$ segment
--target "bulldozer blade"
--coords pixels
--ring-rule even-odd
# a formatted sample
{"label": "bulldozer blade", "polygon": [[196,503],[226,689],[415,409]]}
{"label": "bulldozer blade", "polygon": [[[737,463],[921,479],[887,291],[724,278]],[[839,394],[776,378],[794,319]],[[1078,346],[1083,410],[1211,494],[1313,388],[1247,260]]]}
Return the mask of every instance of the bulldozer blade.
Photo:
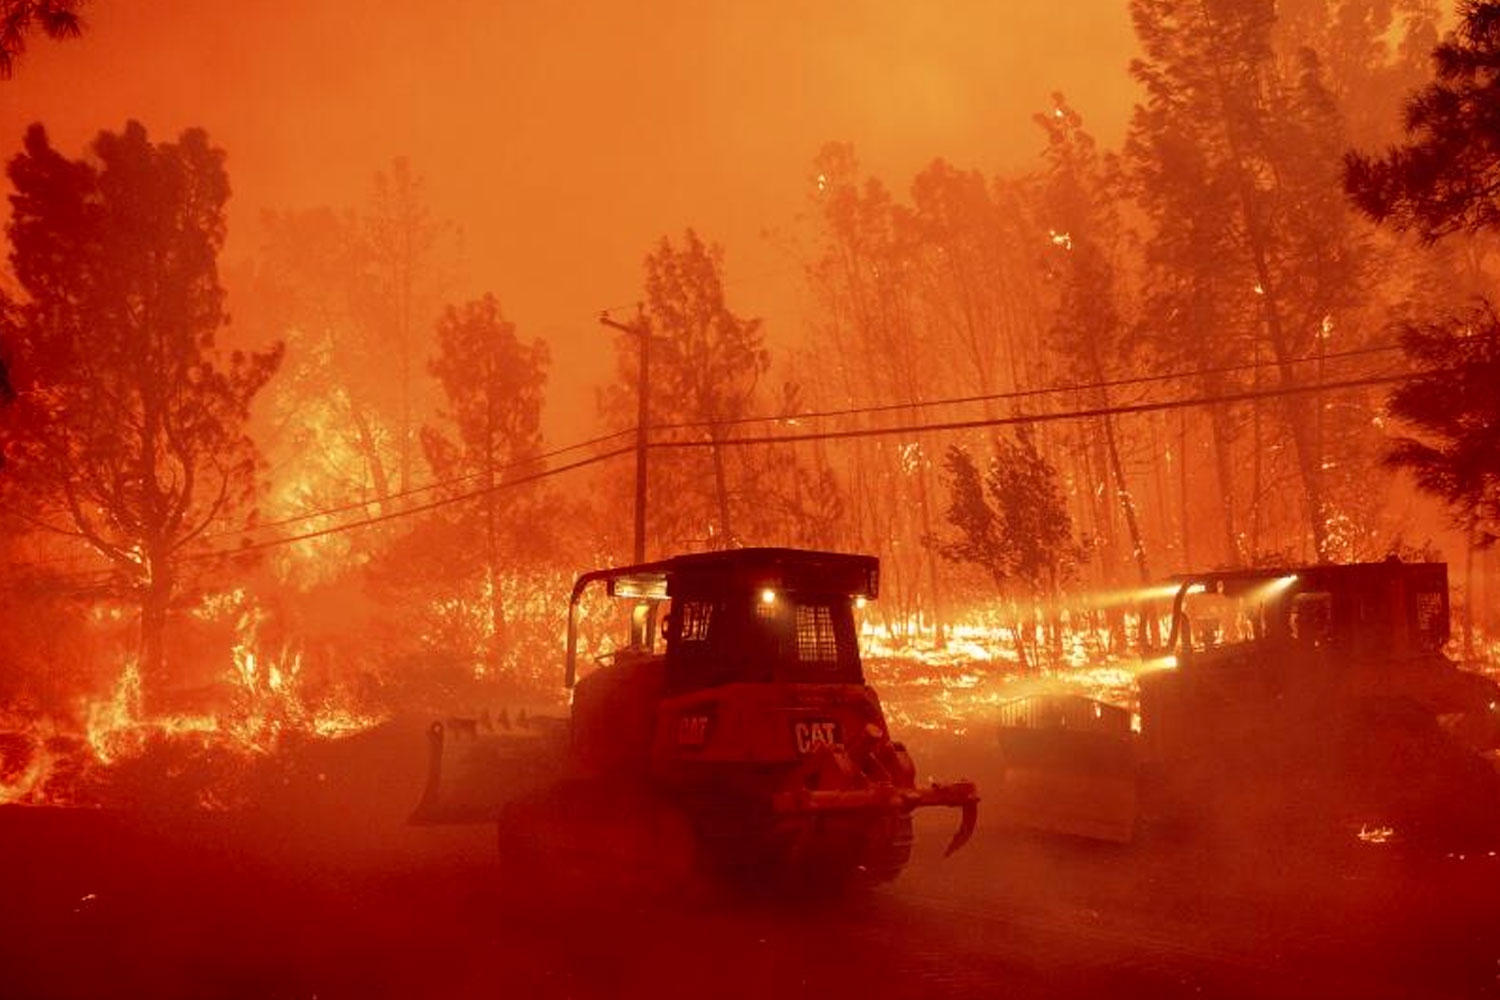
{"label": "bulldozer blade", "polygon": [[408,822],[417,825],[482,823],[496,820],[505,803],[557,779],[566,756],[565,725],[543,726],[520,732],[512,730],[484,731],[476,719],[451,719],[432,723],[428,729],[428,767],[424,791]]}
{"label": "bulldozer blade", "polygon": [[944,858],[949,857],[966,845],[971,838],[975,830],[977,822],[978,800],[974,800],[963,803],[960,825],[944,851]]}
{"label": "bulldozer blade", "polygon": [[1001,734],[1005,768],[998,792],[993,797],[1001,821],[1016,827],[1125,844],[1133,839],[1139,810],[1138,771],[1133,744],[1127,739],[1094,732],[1082,732],[1065,729],[1015,730]]}
{"label": "bulldozer blade", "polygon": [[1138,815],[1139,773],[1136,742],[1129,710],[1075,694],[1040,694],[1017,699],[1002,706],[998,741],[1004,772],[998,789],[991,797],[1001,823],[1046,832],[1124,843],[1133,839]]}

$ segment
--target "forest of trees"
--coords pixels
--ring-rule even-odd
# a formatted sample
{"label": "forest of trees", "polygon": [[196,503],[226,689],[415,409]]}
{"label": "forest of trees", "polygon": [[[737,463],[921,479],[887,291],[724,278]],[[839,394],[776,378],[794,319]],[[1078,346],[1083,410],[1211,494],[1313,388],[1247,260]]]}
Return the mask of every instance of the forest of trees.
{"label": "forest of trees", "polygon": [[[958,626],[988,621],[1027,667],[1057,658],[1061,629],[1104,626],[1115,650],[1129,644],[1121,609],[1079,616],[1083,596],[1202,568],[1374,559],[1425,550],[1435,533],[1411,487],[1436,497],[1460,534],[1464,604],[1500,530],[1500,319],[1485,298],[1493,281],[1500,165],[1500,4],[1469,4],[1441,46],[1443,12],[1430,0],[1134,0],[1137,104],[1119,148],[1103,148],[1063,93],[1035,114],[1036,160],[998,175],[938,159],[899,185],[867,173],[849,144],[829,143],[810,162],[803,264],[810,308],[773,352],[762,321],[735,308],[729,250],[690,228],[644,247],[639,329],[651,337],[648,558],[695,549],[772,544],[871,552],[882,557],[883,593],[874,620],[899,641],[941,646]],[[166,141],[134,121],[100,136],[75,159],[34,126],[11,161],[10,276],[0,308],[0,510],[8,603],[0,656],[22,665],[5,680],[45,703],[86,656],[56,626],[102,605],[122,608],[154,689],[192,684],[190,611],[216,590],[250,588],[272,609],[288,639],[390,684],[421,670],[538,683],[551,675],[565,585],[576,570],[628,558],[639,337],[617,336],[617,378],[598,389],[596,440],[547,442],[542,422],[552,351],[505,316],[505,275],[471,301],[450,301],[462,260],[459,223],[432,217],[417,164],[393,160],[356,205],[265,213],[252,261],[220,272],[228,185],[223,152],[199,129]],[[9,5],[53,35],[73,31],[72,3]],[[8,69],[26,19],[1,39]]]}

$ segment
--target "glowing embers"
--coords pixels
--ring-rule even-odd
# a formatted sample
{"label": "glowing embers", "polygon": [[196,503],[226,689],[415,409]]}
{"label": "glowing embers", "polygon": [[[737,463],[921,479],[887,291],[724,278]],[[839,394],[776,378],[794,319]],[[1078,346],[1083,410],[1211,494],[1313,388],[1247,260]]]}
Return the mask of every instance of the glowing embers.
{"label": "glowing embers", "polygon": [[49,787],[63,760],[52,744],[55,733],[50,726],[44,727],[19,724],[0,718],[0,804],[40,804],[48,801]]}
{"label": "glowing embers", "polygon": [[1356,838],[1363,843],[1375,845],[1380,845],[1388,843],[1395,839],[1395,831],[1392,827],[1380,825],[1368,825],[1362,824],[1356,834]]}

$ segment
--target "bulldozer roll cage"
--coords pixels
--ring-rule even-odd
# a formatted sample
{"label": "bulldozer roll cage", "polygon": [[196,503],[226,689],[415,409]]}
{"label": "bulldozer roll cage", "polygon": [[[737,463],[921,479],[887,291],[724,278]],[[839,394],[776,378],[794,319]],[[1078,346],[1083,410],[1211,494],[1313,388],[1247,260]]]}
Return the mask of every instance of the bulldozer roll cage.
{"label": "bulldozer roll cage", "polygon": [[875,600],[879,593],[879,565],[876,557],[778,548],[752,548],[729,552],[695,553],[652,562],[591,571],[579,576],[570,592],[564,685],[571,690],[577,681],[578,608],[589,585],[604,581],[611,597],[631,598],[644,602],[660,602],[672,598],[717,598],[744,593],[841,595],[853,599]]}

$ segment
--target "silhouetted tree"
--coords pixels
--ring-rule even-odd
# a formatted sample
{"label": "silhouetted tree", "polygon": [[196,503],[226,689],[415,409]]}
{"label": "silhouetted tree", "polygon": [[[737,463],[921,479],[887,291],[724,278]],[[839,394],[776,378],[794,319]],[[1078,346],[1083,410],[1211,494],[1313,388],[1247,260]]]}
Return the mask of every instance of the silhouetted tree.
{"label": "silhouetted tree", "polygon": [[1047,604],[1051,620],[1060,586],[1070,577],[1079,557],[1072,536],[1072,523],[1056,469],[1038,453],[1029,431],[1022,429],[1013,437],[996,441],[996,454],[982,477],[972,456],[965,449],[951,445],[944,458],[944,479],[950,495],[946,519],[957,535],[937,543],[938,552],[951,561],[972,564],[987,573],[1000,595],[1019,604],[1012,628],[1023,667],[1029,665],[1025,622],[1032,619],[1037,604]]}
{"label": "silhouetted tree", "polygon": [[[366,289],[377,281],[357,215],[319,208],[302,211],[268,212],[262,216],[264,243],[249,302],[240,313],[241,319],[285,339],[288,355],[281,375],[268,392],[269,432],[263,444],[273,463],[272,505],[299,509],[339,503],[352,494],[384,502],[394,490],[394,468],[399,460],[394,440],[395,407],[390,400],[389,354],[367,324]],[[341,545],[370,545],[368,532],[340,539]]]}
{"label": "silhouetted tree", "polygon": [[[16,61],[25,49],[27,35],[39,29],[50,38],[61,39],[80,36],[82,24],[77,12],[85,0],[0,0],[0,79],[12,79]],[[15,397],[4,358],[0,355],[0,406],[4,406]],[[0,455],[0,467],[4,456]]]}
{"label": "silhouetted tree", "polygon": [[[1500,3],[1464,3],[1458,30],[1433,51],[1437,78],[1413,97],[1404,116],[1407,141],[1377,158],[1351,151],[1345,159],[1345,187],[1356,204],[1371,218],[1417,234],[1428,243],[1447,237],[1439,251],[1452,259],[1457,234],[1491,238],[1500,231],[1500,212],[1495,205],[1500,177]],[[1497,538],[1500,490],[1500,412],[1495,399],[1496,376],[1500,373],[1500,324],[1488,300],[1462,317],[1440,315],[1406,327],[1401,344],[1419,373],[1391,394],[1389,410],[1416,430],[1416,435],[1398,438],[1387,452],[1387,463],[1411,471],[1419,487],[1446,502],[1467,538],[1463,632],[1466,657],[1472,653],[1473,550],[1491,546]],[[1470,264],[1448,280],[1451,286],[1473,285],[1483,265],[1470,240],[1464,254]]]}
{"label": "silhouetted tree", "polygon": [[214,342],[226,322],[216,260],[225,236],[224,205],[230,191],[221,153],[200,129],[185,131],[176,143],[152,143],[142,125],[131,121],[121,133],[101,132],[88,159],[70,160],[52,147],[42,126],[32,126],[7,172],[15,188],[10,224],[11,263],[23,294],[4,308],[13,355],[17,411],[4,429],[11,503],[24,506],[32,523],[78,539],[107,559],[141,605],[142,672],[154,688],[165,682],[163,636],[170,606],[192,564],[185,563],[211,527],[230,531],[246,522],[256,487],[257,450],[245,431],[249,402],[277,369],[282,350],[222,357]]}
{"label": "silhouetted tree", "polygon": [[1417,435],[1396,437],[1385,459],[1391,466],[1410,470],[1421,488],[1448,503],[1472,544],[1485,548],[1500,538],[1500,388],[1500,319],[1488,303],[1466,315],[1407,328],[1402,337],[1403,348],[1419,371],[1391,393],[1389,408],[1392,414],[1415,429]]}
{"label": "silhouetted tree", "polygon": [[[657,452],[650,465],[650,529],[672,547],[705,542],[711,549],[735,546],[741,537],[735,516],[741,477],[734,475],[736,461],[724,443],[734,431],[734,420],[750,414],[757,387],[771,364],[758,319],[739,318],[727,305],[723,284],[723,251],[688,229],[679,245],[664,237],[645,259],[646,314],[651,327],[650,386],[650,424],[693,423],[677,433],[707,442],[707,447],[677,453]],[[621,337],[619,343],[617,382],[600,397],[605,412],[634,422],[638,337]],[[754,456],[744,456],[741,467],[753,468]]]}
{"label": "silhouetted tree", "polygon": [[1414,95],[1405,112],[1406,142],[1377,157],[1357,152],[1346,154],[1345,186],[1357,205],[1374,220],[1413,230],[1428,241],[1456,231],[1500,230],[1500,116],[1495,112],[1500,105],[1500,3],[1470,2],[1463,4],[1460,28],[1433,51],[1436,79]]}
{"label": "silhouetted tree", "polygon": [[28,36],[38,31],[55,40],[78,37],[82,30],[82,22],[78,12],[87,0],[0,0],[0,79],[10,79],[13,75],[16,60],[24,53]]}
{"label": "silhouetted tree", "polygon": [[432,218],[425,201],[425,184],[403,156],[394,159],[389,172],[377,172],[370,210],[363,220],[366,248],[376,281],[365,286],[368,325],[380,333],[386,353],[395,360],[396,424],[399,482],[402,491],[410,488],[417,431],[415,371],[425,352],[418,340],[419,332],[427,330],[427,320],[436,304],[435,291],[434,256],[442,227]]}

